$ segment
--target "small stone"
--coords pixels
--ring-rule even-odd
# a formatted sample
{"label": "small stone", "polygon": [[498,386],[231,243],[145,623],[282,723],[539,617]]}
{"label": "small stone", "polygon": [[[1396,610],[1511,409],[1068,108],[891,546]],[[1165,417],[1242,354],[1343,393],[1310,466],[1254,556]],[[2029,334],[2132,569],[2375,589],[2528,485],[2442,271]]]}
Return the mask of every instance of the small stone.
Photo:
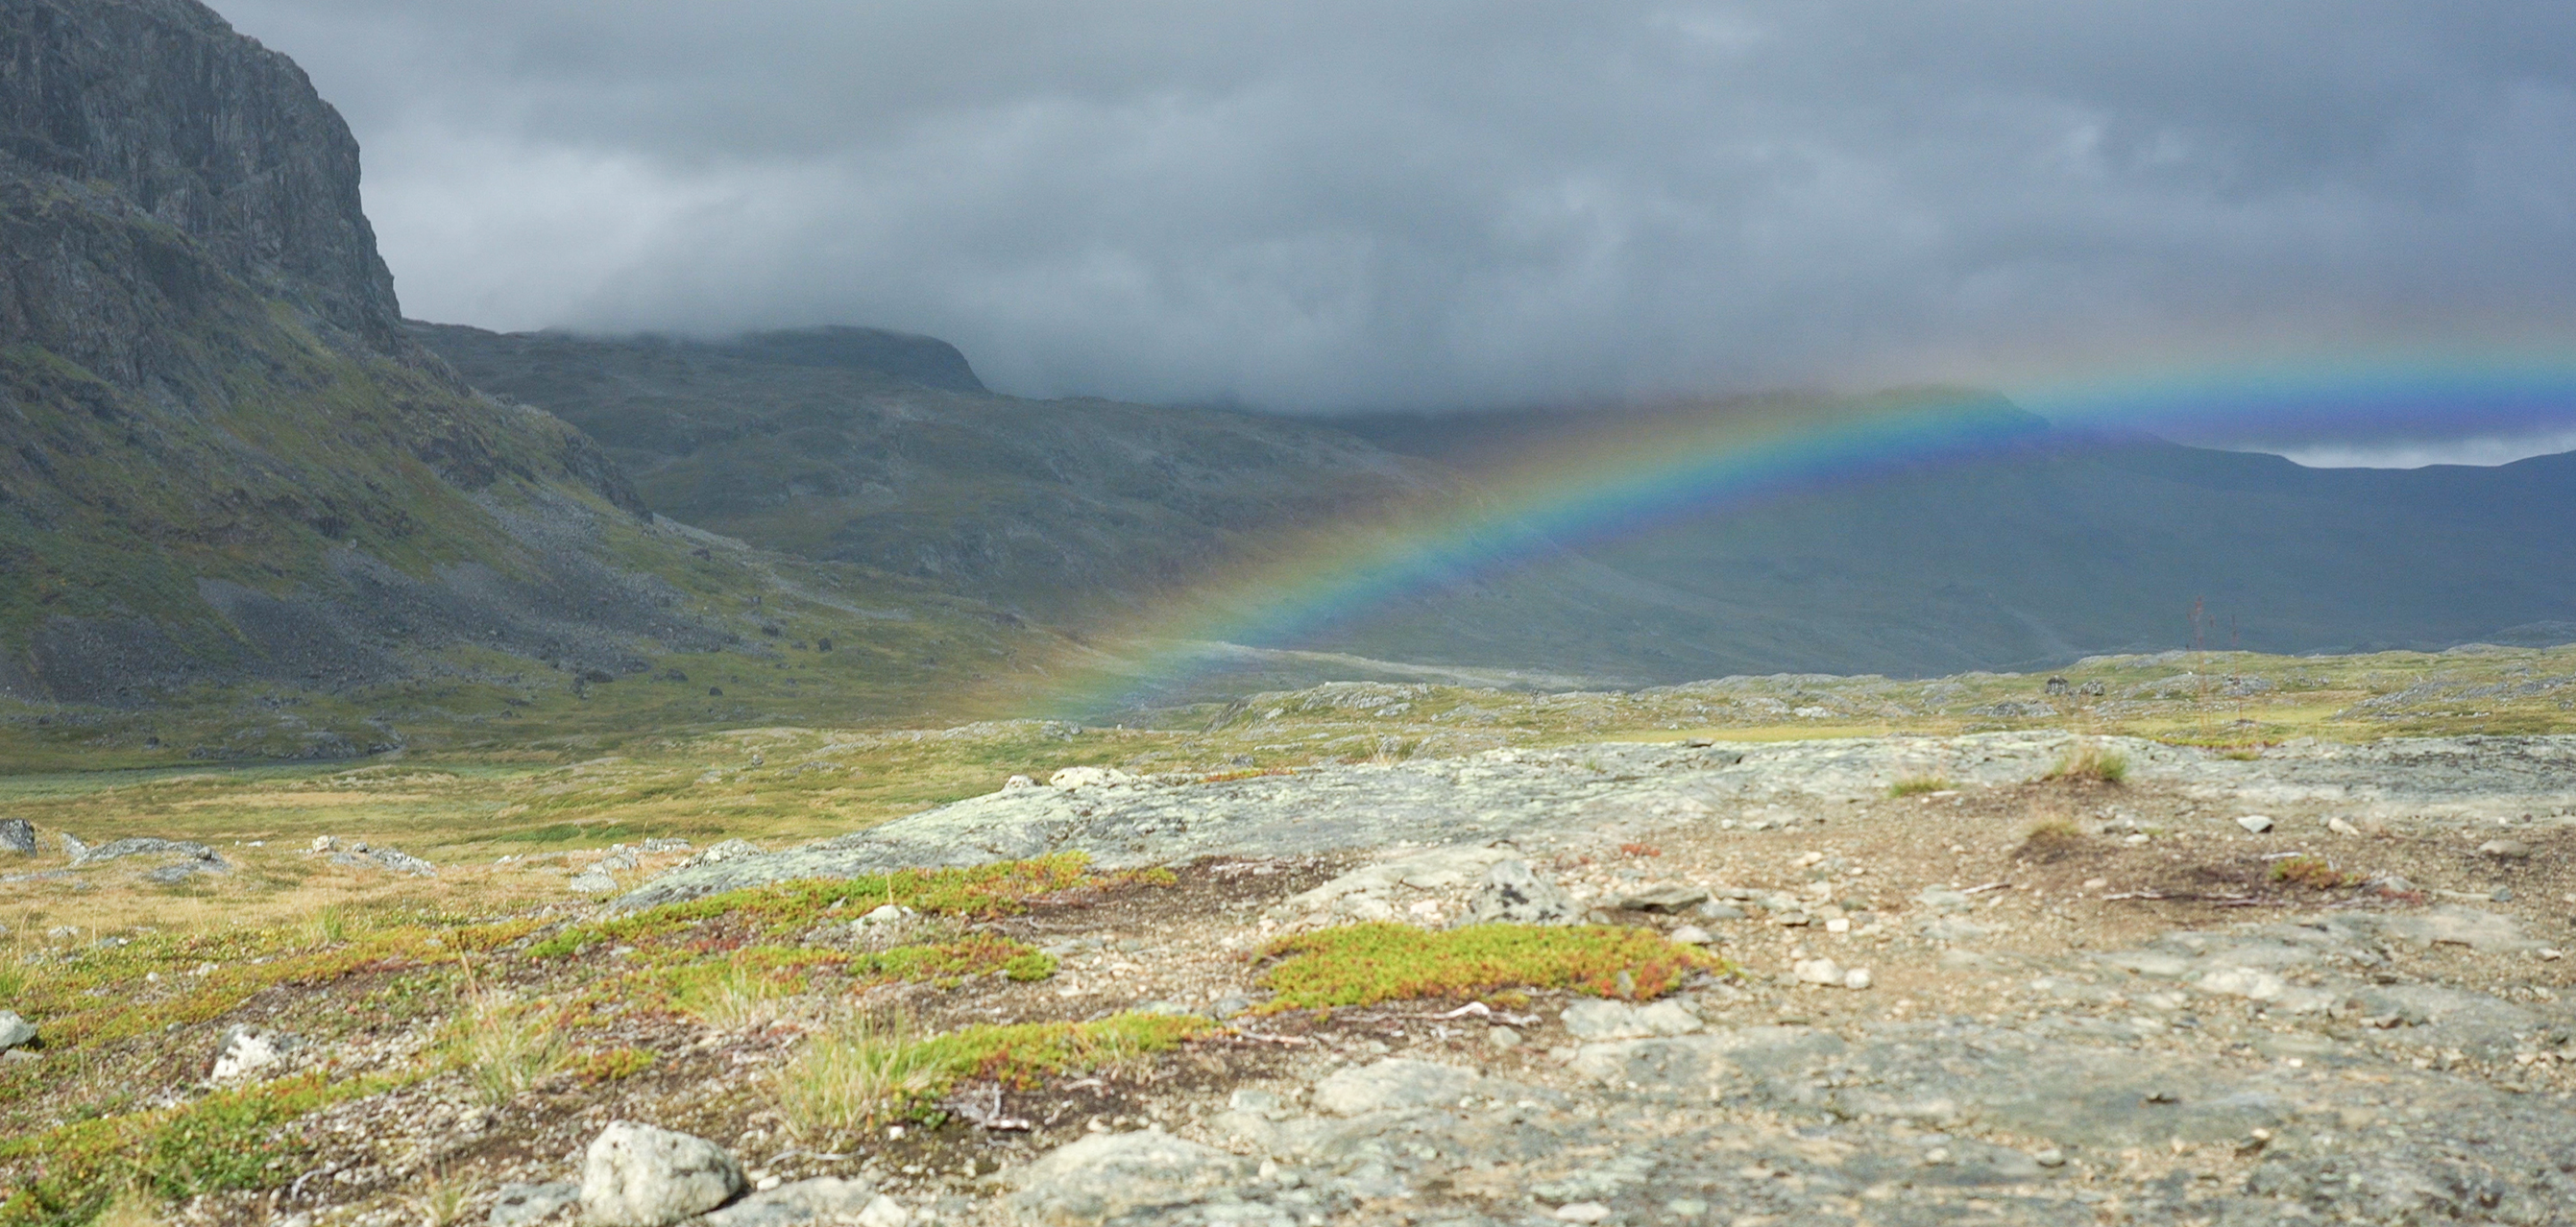
{"label": "small stone", "polygon": [[291,1037],[257,1026],[237,1025],[227,1029],[222,1038],[211,1074],[212,1080],[220,1082],[244,1077],[280,1064],[294,1043]]}
{"label": "small stone", "polygon": [[1669,933],[1669,940],[1680,944],[1706,946],[1717,940],[1710,932],[1696,925],[1684,925]]}
{"label": "small stone", "polygon": [[1254,1113],[1274,1119],[1282,1118],[1291,1112],[1292,1106],[1286,1098],[1274,1092],[1257,1088],[1239,1088],[1231,1093],[1228,1106],[1230,1110]]}
{"label": "small stone", "polygon": [[0,1010],[0,1050],[9,1050],[32,1044],[38,1037],[37,1028],[12,1011]]}
{"label": "small stone", "polygon": [[2513,839],[2497,839],[2481,844],[2478,849],[2481,854],[2498,859],[2516,860],[2527,859],[2532,855],[2533,849],[2529,844]]}
{"label": "small stone", "polygon": [[1825,927],[1829,933],[1840,934],[1848,933],[1852,927],[1850,919],[1846,917],[1836,917],[1826,920]]}
{"label": "small stone", "polygon": [[1472,916],[1477,922],[1552,925],[1575,924],[1579,909],[1561,889],[1537,875],[1525,860],[1509,859],[1492,864],[1471,900]]}
{"label": "small stone", "polygon": [[863,925],[876,926],[901,923],[915,915],[913,911],[895,904],[887,903],[874,908],[860,917],[856,922]]}
{"label": "small stone", "polygon": [[501,1186],[488,1219],[489,1227],[521,1227],[541,1221],[579,1200],[580,1187],[571,1181],[538,1184],[511,1183]]}
{"label": "small stone", "polygon": [[2110,881],[2106,878],[2096,877],[2085,880],[2082,884],[2082,889],[2089,890],[2099,890],[2108,886]]}
{"label": "small stone", "polygon": [[1693,1198],[1677,1198],[1666,1202],[1664,1208],[1667,1214],[1679,1219],[1696,1219],[1706,1214],[1709,1208],[1707,1202]]}
{"label": "small stone", "polygon": [[1553,1217],[1562,1221],[1586,1225],[1597,1224],[1609,1218],[1613,1211],[1603,1203],[1586,1201],[1566,1204],[1557,1208],[1553,1213]]}
{"label": "small stone", "polygon": [[2062,1167],[2067,1161],[2063,1151],[2054,1147],[2046,1147],[2031,1153],[2032,1160],[2043,1168],[2053,1168]]}
{"label": "small stone", "polygon": [[36,835],[32,823],[22,818],[0,819],[0,850],[25,855],[34,855],[38,848]]}
{"label": "small stone", "polygon": [[1518,1046],[1522,1040],[1520,1033],[1513,1028],[1506,1026],[1496,1026],[1486,1029],[1485,1038],[1488,1045],[1497,1049],[1508,1049]]}
{"label": "small stone", "polygon": [[1621,909],[1661,913],[1678,912],[1708,900],[1710,894],[1706,889],[1684,886],[1671,886],[1623,897],[1618,904]]}
{"label": "small stone", "polygon": [[783,1184],[777,1176],[767,1176],[762,1183],[770,1186],[696,1220],[697,1227],[796,1227],[800,1225],[848,1222],[854,1217],[863,1221],[874,1200],[883,1198],[867,1182],[821,1177]]}
{"label": "small stone", "polygon": [[1871,987],[1873,980],[1872,974],[1867,968],[1854,968],[1845,972],[1842,983],[1846,989],[1861,990]]}
{"label": "small stone", "polygon": [[905,1227],[911,1217],[910,1212],[890,1197],[879,1193],[871,1199],[867,1205],[857,1216],[858,1227]]}
{"label": "small stone", "polygon": [[332,851],[336,846],[336,838],[329,835],[322,835],[314,838],[310,846],[310,852],[319,853]]}
{"label": "small stone", "polygon": [[1843,969],[1832,959],[1828,958],[1796,960],[1792,967],[1792,973],[1797,982],[1821,985],[1841,985],[1846,977]]}
{"label": "small stone", "polygon": [[1697,914],[1702,920],[1738,920],[1745,919],[1747,915],[1743,908],[1730,903],[1712,901],[1701,905],[1697,910]]}
{"label": "small stone", "polygon": [[2266,815],[2254,814],[2239,817],[2235,820],[2236,824],[2248,832],[2255,834],[2267,833],[2274,829],[2275,824],[2273,819]]}
{"label": "small stone", "polygon": [[2360,830],[2348,821],[2340,817],[2329,817],[2325,824],[2328,830],[2333,833],[2344,836],[2357,836],[2361,834]]}
{"label": "small stone", "polygon": [[1973,898],[1963,891],[1940,887],[1930,887],[1918,892],[1914,899],[1918,905],[1933,910],[1947,912],[1966,912],[1974,906]]}
{"label": "small stone", "polygon": [[1209,1007],[1208,1014],[1220,1020],[1228,1020],[1248,1012],[1260,1003],[1258,999],[1239,992],[1224,995]]}
{"label": "small stone", "polygon": [[586,1219],[603,1227],[664,1227],[723,1205],[743,1189],[744,1177],[739,1165],[724,1149],[705,1139],[641,1124],[621,1121],[611,1124],[587,1147],[580,1198]]}
{"label": "small stone", "polygon": [[616,891],[619,885],[612,876],[596,867],[592,867],[573,877],[568,883],[568,889],[578,894],[597,895]]}

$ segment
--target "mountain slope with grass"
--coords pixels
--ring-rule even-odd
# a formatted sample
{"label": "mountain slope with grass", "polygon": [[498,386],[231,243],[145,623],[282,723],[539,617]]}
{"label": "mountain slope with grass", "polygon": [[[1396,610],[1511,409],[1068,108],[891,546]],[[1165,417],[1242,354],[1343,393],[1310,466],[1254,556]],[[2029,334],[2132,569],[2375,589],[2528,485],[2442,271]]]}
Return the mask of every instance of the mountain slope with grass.
{"label": "mountain slope with grass", "polygon": [[[408,335],[359,199],[358,151],[346,127],[297,68],[189,0],[0,0],[0,433],[0,718],[89,732],[94,746],[158,744],[165,729],[107,713],[234,705],[219,735],[192,727],[206,754],[349,751],[402,743],[399,722],[499,714],[613,681],[685,674],[669,660],[749,655],[751,692],[786,694],[772,667],[792,645],[843,644],[834,667],[857,675],[839,710],[910,701],[927,670],[953,680],[967,655],[1002,655],[1025,632],[994,612],[890,577],[774,557],[652,517],[615,460],[561,419],[479,394]],[[697,720],[776,714],[743,695]],[[675,681],[652,709],[717,697]],[[390,706],[365,696],[382,687],[413,688]],[[290,709],[313,703],[333,713],[318,722]]]}
{"label": "mountain slope with grass", "polygon": [[804,557],[864,564],[1052,620],[1107,620],[1224,562],[1260,557],[1306,529],[1456,491],[1454,477],[1327,427],[1249,414],[1082,399],[1037,401],[988,393],[954,349],[928,339],[850,328],[755,334],[722,342],[659,337],[596,338],[560,333],[499,334],[458,326],[412,324],[412,334],[462,372],[476,387],[542,407],[582,428],[634,474],[640,495],[659,514]]}

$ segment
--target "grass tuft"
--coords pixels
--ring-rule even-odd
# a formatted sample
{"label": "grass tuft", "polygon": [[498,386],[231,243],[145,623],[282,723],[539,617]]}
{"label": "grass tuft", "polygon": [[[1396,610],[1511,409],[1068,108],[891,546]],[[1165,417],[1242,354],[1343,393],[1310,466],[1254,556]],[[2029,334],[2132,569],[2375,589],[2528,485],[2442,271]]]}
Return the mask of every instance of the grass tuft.
{"label": "grass tuft", "polygon": [[1951,790],[1956,786],[1948,778],[1938,775],[1918,775],[1899,778],[1889,786],[1888,797],[1901,798],[1917,795]]}
{"label": "grass tuft", "polygon": [[1208,1019],[1190,1016],[1123,1014],[1088,1022],[981,1025],[934,1037],[918,1037],[907,1019],[861,1017],[810,1043],[799,1057],[772,1077],[774,1107],[794,1137],[808,1144],[821,1144],[882,1122],[924,1114],[959,1081],[969,1078],[1025,1087],[1042,1075],[1101,1068],[1171,1047],[1216,1025]]}
{"label": "grass tuft", "polygon": [[2049,863],[2065,859],[2082,851],[2085,841],[2081,830],[2072,820],[2060,816],[2040,819],[2025,830],[2022,842],[2015,849],[2013,856],[2018,859]]}
{"label": "grass tuft", "polygon": [[564,1037],[543,1008],[496,989],[472,994],[450,1031],[449,1054],[489,1104],[507,1103],[562,1067],[570,1059]]}
{"label": "grass tuft", "polygon": [[1568,989],[1598,996],[1648,999],[1669,992],[1693,971],[1733,972],[1732,963],[1697,948],[1678,944],[1644,929],[1606,926],[1554,927],[1490,924],[1433,932],[1398,923],[1380,922],[1334,928],[1275,940],[1263,954],[1278,961],[1260,979],[1279,994],[1263,1010],[1360,1006],[1397,999],[1481,997],[1512,988]]}
{"label": "grass tuft", "polygon": [[2073,743],[2053,767],[2041,778],[2074,782],[2089,782],[2115,785],[2124,781],[2130,766],[2124,756],[2108,750],[2098,743],[2090,740],[2079,740]]}

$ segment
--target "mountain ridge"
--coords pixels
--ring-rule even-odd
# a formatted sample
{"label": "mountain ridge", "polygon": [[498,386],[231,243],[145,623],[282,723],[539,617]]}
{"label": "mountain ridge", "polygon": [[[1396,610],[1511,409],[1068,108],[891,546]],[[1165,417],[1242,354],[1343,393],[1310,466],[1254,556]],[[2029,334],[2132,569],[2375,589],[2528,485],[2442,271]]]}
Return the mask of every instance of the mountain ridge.
{"label": "mountain ridge", "polygon": [[[191,0],[0,0],[0,328],[0,623],[0,722],[117,755],[187,739],[206,757],[349,753],[404,744],[410,729],[504,723],[529,706],[573,717],[604,684],[665,722],[774,719],[824,702],[804,682],[842,676],[836,709],[919,712],[933,675],[948,684],[1045,637],[993,610],[881,574],[772,555],[655,518],[603,448],[551,414],[480,394],[409,335],[360,200],[356,141],[301,71]],[[719,660],[734,692],[686,681],[677,659],[703,670]]]}

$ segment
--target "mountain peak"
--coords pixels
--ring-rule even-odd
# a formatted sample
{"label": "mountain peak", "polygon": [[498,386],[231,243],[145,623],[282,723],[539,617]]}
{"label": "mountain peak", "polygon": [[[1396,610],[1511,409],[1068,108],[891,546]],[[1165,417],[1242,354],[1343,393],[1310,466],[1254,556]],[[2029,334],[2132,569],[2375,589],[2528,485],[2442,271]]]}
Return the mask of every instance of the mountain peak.
{"label": "mountain peak", "polygon": [[744,333],[723,346],[747,356],[789,365],[873,370],[929,386],[968,392],[987,391],[961,351],[949,342],[926,336],[867,327],[832,325],[799,329]]}

